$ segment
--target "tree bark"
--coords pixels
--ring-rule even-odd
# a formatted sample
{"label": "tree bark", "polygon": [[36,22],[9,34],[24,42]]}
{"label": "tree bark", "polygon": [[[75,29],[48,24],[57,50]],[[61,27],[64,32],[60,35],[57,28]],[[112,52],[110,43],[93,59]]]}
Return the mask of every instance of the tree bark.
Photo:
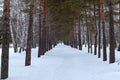
{"label": "tree bark", "polygon": [[[119,36],[119,41],[118,39],[119,44],[118,47],[118,51],[120,51],[120,35]],[[118,28],[120,31],[120,14],[119,17],[119,28]],[[120,13],[120,0],[119,2],[119,15]],[[120,32],[118,33],[120,34]]]}
{"label": "tree bark", "polygon": [[107,59],[106,46],[106,40],[105,27],[105,19],[104,6],[105,2],[104,4],[104,0],[101,0],[101,4],[100,2],[101,6],[101,16],[102,24],[102,28],[103,32],[102,30],[103,34],[103,61],[106,61]]}
{"label": "tree bark", "polygon": [[41,35],[41,2],[39,2],[39,44],[38,53],[38,57],[40,57],[41,53],[42,46],[41,43],[42,45],[41,37],[42,33]]}
{"label": "tree bark", "polygon": [[110,54],[109,58],[110,56],[109,63],[114,63],[115,61],[115,43],[114,30],[114,25],[113,12],[113,3],[114,1],[113,0],[109,0],[109,19],[110,17],[109,21],[110,19],[109,24],[109,33],[110,47]]}
{"label": "tree bark", "polygon": [[10,23],[9,25],[10,21],[10,0],[4,0],[4,6],[3,19],[3,33],[2,46],[2,51],[1,64],[1,79],[5,79],[8,78],[9,63],[9,49],[10,35]]}
{"label": "tree bark", "polygon": [[98,34],[99,32],[98,37],[98,58],[102,57],[101,56],[101,18],[100,11],[101,13],[100,4],[100,0],[99,1],[99,16],[98,29]]}
{"label": "tree bark", "polygon": [[94,0],[94,16],[95,28],[95,35],[94,39],[95,37],[94,49],[94,55],[97,55],[97,32],[96,19],[96,3],[95,5],[96,1]]}
{"label": "tree bark", "polygon": [[41,16],[42,18],[42,22],[41,33],[42,31],[41,40],[41,55],[44,55],[45,51],[46,53],[47,48],[47,44],[45,43],[47,43],[46,39],[47,41],[46,34],[47,36],[46,29],[46,0],[41,0],[41,6],[43,7],[42,12],[43,15]]}
{"label": "tree bark", "polygon": [[34,1],[36,0],[31,0],[30,11],[29,16],[29,20],[28,33],[27,45],[26,52],[25,65],[26,66],[32,65],[31,64],[31,50],[33,37],[33,19],[34,5]]}

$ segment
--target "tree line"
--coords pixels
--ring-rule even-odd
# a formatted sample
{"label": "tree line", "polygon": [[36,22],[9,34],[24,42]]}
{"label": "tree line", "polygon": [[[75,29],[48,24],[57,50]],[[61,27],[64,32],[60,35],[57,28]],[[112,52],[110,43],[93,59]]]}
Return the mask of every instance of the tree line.
{"label": "tree line", "polygon": [[[115,61],[115,49],[117,48],[119,52],[120,50],[120,0],[30,0],[32,1],[26,0],[4,0],[4,7],[2,19],[2,26],[0,26],[0,42],[2,43],[1,72],[1,79],[5,79],[8,78],[9,64],[9,46],[10,42],[12,42],[14,49],[15,54],[17,52],[21,53],[22,51],[26,51],[25,64],[25,66],[30,66],[31,64],[31,48],[36,48],[38,45],[38,57],[42,56],[47,51],[53,48],[57,43],[63,41],[66,45],[70,45],[72,47],[82,50],[82,46],[84,45],[89,48],[88,49],[88,53],[93,53],[94,55],[98,55],[98,58],[101,58],[101,55],[103,55],[103,61],[105,61],[109,60],[109,63],[114,63]],[[110,52],[109,59],[107,59],[107,52],[106,48],[109,47]],[[93,46],[94,44],[94,48],[93,50]],[[19,51],[18,47],[20,47]],[[101,52],[102,50],[103,48],[103,52]]]}

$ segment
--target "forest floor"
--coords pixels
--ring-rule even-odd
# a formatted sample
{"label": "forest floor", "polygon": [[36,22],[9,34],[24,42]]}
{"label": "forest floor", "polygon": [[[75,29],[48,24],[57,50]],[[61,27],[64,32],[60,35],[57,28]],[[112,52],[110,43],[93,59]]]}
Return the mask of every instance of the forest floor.
{"label": "forest floor", "polygon": [[[31,66],[27,67],[24,66],[25,62],[25,52],[19,53],[14,53],[13,48],[10,48],[10,52],[9,73],[9,78],[6,80],[119,80],[120,76],[120,67],[119,63],[120,57],[120,52],[117,52],[116,50],[116,62],[113,64],[109,64],[109,62],[108,61],[104,62],[103,63],[102,58],[98,59],[97,57],[90,53],[87,53],[87,48],[83,46],[83,50],[81,51],[62,44],[58,44],[56,47],[49,51],[44,54],[46,55],[44,55],[39,58],[37,58],[37,53],[38,49],[32,49],[32,62]],[[0,55],[1,53],[1,48],[0,50]],[[109,53],[109,49],[107,49],[108,51]]]}

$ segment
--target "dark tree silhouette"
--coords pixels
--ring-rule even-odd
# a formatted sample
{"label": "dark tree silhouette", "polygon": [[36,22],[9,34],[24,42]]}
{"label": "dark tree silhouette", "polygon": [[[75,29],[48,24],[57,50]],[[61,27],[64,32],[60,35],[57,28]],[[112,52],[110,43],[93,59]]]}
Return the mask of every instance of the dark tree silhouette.
{"label": "dark tree silhouette", "polygon": [[79,16],[79,20],[78,24],[79,22],[78,29],[78,37],[79,49],[82,50],[82,46],[81,37],[81,28],[80,23],[80,19],[82,15]]}
{"label": "dark tree silhouette", "polygon": [[26,52],[25,65],[26,66],[32,65],[31,64],[31,50],[33,37],[33,15],[34,9],[33,11],[34,7],[34,1],[36,0],[31,0],[30,11],[29,16],[29,20],[28,33],[27,45]]}
{"label": "dark tree silhouette", "polygon": [[41,51],[42,48],[42,44],[41,46],[42,43],[41,36],[42,35],[41,30],[41,2],[39,2],[39,46],[38,53],[38,57],[40,57],[40,56],[42,52],[41,53],[42,49]]}
{"label": "dark tree silhouette", "polygon": [[97,20],[96,15],[96,0],[94,0],[94,16],[95,28],[95,37],[94,50],[94,55],[97,55],[97,37],[98,35],[97,32],[98,34],[97,29],[96,18]]}
{"label": "dark tree silhouette", "polygon": [[101,13],[100,4],[100,0],[99,1],[99,17],[98,30],[98,58],[102,57],[101,56],[101,18],[100,11]]}
{"label": "dark tree silhouette", "polygon": [[109,0],[108,4],[109,6],[109,19],[110,17],[109,21],[110,19],[109,24],[109,39],[110,43],[109,41],[110,45],[110,56],[109,63],[114,63],[115,61],[115,43],[114,30],[114,25],[113,12],[113,4],[114,0]]}
{"label": "dark tree silhouette", "polygon": [[2,51],[1,64],[1,79],[5,79],[8,78],[9,63],[9,49],[10,35],[10,23],[9,25],[10,19],[10,0],[4,0],[4,6],[3,19],[3,33],[2,46]]}
{"label": "dark tree silhouette", "polygon": [[103,34],[103,61],[106,61],[107,59],[106,46],[106,40],[105,27],[105,19],[104,6],[105,3],[104,0],[101,0],[101,4],[100,2],[101,6],[101,16],[102,24],[102,28],[103,32],[102,30]]}

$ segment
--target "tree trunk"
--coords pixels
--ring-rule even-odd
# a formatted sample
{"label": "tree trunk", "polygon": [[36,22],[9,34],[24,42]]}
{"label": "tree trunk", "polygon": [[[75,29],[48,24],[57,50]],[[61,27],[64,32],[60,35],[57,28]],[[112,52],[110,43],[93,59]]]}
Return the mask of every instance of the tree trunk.
{"label": "tree trunk", "polygon": [[89,29],[88,22],[87,17],[88,19],[87,12],[88,11],[85,11],[86,17],[86,41],[88,45],[88,54],[90,51],[90,47],[89,34]]}
{"label": "tree trunk", "polygon": [[[119,36],[119,40],[118,51],[120,51],[120,35]],[[120,31],[120,14],[119,17],[119,28],[118,28]],[[120,0],[119,2],[119,15],[120,13]],[[120,34],[120,32],[118,33]]]}
{"label": "tree trunk", "polygon": [[95,37],[94,50],[94,55],[97,55],[97,32],[96,19],[96,10],[95,12],[96,8],[96,3],[95,5],[96,1],[94,0],[94,16],[95,28]]}
{"label": "tree trunk", "polygon": [[3,34],[2,47],[2,51],[1,64],[1,79],[5,79],[8,78],[8,74],[9,60],[9,49],[10,35],[10,23],[9,25],[10,19],[10,0],[4,0],[4,6],[3,19]]}
{"label": "tree trunk", "polygon": [[79,22],[78,29],[78,40],[79,46],[79,50],[82,50],[82,46],[81,39],[81,31],[80,20],[81,14],[78,21],[79,21],[78,24]]}
{"label": "tree trunk", "polygon": [[99,32],[98,41],[98,58],[102,57],[101,56],[101,18],[100,11],[101,13],[100,4],[100,0],[99,1],[99,16],[98,29],[98,34]]}
{"label": "tree trunk", "polygon": [[92,32],[90,30],[90,43],[91,55],[93,53],[92,44]]}
{"label": "tree trunk", "polygon": [[31,64],[31,50],[33,37],[33,19],[34,5],[34,1],[36,0],[31,0],[30,11],[29,16],[29,20],[28,33],[27,45],[26,52],[25,65],[26,66],[32,65]]}
{"label": "tree trunk", "polygon": [[114,30],[114,25],[113,12],[113,3],[114,1],[113,0],[109,0],[109,19],[110,17],[109,21],[110,19],[109,24],[109,33],[110,47],[110,56],[109,63],[114,63],[115,61],[115,43]]}
{"label": "tree trunk", "polygon": [[88,50],[88,54],[90,51],[90,39],[89,30],[89,26],[87,24],[87,38]]}
{"label": "tree trunk", "polygon": [[40,57],[41,53],[42,46],[41,43],[42,45],[41,37],[42,33],[41,35],[41,2],[39,2],[39,44],[38,53],[38,57]]}
{"label": "tree trunk", "polygon": [[[17,32],[15,31],[15,27],[13,26],[17,26],[16,23],[16,21],[18,20],[14,19],[12,20],[11,21],[11,33],[12,41],[14,49],[15,54],[17,52],[18,52],[17,39]],[[13,23],[14,21],[14,25]]]}
{"label": "tree trunk", "polygon": [[101,6],[101,16],[102,24],[102,28],[103,32],[102,30],[103,34],[103,61],[106,61],[107,59],[106,46],[106,40],[105,27],[105,19],[104,6],[105,2],[104,4],[104,0],[101,0],[101,4],[100,2]]}
{"label": "tree trunk", "polygon": [[42,32],[41,39],[41,55],[44,55],[45,51],[46,53],[47,47],[46,41],[47,43],[46,39],[47,41],[46,34],[47,36],[46,29],[46,1],[45,0],[41,0],[41,6],[43,7],[42,12],[43,15],[41,16],[42,20],[42,24],[41,31]]}
{"label": "tree trunk", "polygon": [[118,51],[120,51],[120,42],[118,46]]}

